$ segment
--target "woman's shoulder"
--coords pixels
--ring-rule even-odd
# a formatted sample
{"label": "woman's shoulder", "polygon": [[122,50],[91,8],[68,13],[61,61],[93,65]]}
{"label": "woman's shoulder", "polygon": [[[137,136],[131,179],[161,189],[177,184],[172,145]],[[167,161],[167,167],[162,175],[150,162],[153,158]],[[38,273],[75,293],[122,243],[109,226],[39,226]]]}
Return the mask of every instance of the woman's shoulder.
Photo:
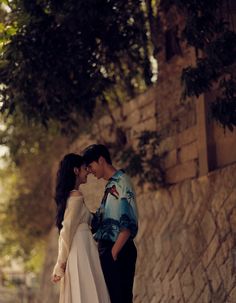
{"label": "woman's shoulder", "polygon": [[72,191],[72,193],[71,191],[67,200],[67,207],[73,207],[73,208],[77,205],[82,205],[83,203],[83,196],[81,192],[79,191]]}
{"label": "woman's shoulder", "polygon": [[71,201],[74,200],[74,201],[81,200],[81,201],[83,200],[83,196],[81,192],[77,190],[72,190],[74,191],[71,191],[68,198],[68,203],[71,199]]}
{"label": "woman's shoulder", "polygon": [[81,197],[82,198],[83,197],[82,193],[78,190],[72,190],[69,195],[69,198],[76,197]]}

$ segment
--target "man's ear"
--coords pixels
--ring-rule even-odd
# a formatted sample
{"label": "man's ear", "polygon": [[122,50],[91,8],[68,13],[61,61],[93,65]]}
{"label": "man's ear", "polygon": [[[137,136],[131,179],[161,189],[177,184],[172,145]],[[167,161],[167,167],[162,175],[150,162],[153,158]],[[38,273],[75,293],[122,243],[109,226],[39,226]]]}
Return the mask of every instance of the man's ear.
{"label": "man's ear", "polygon": [[79,168],[75,167],[73,168],[75,169],[73,169],[76,176],[80,175],[79,174]]}
{"label": "man's ear", "polygon": [[98,163],[101,165],[105,164],[104,163],[104,159],[101,155],[98,160]]}

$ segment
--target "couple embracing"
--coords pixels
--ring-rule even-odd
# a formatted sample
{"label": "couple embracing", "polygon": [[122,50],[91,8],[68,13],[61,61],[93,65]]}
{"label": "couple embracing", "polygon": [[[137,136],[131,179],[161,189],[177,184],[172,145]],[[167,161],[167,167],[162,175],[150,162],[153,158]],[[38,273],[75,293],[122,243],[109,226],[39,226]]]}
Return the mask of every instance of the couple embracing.
{"label": "couple embracing", "polygon": [[[132,303],[133,296],[132,292],[137,252],[133,240],[137,232],[137,212],[134,191],[130,179],[123,170],[118,170],[113,166],[108,149],[103,145],[95,144],[86,148],[82,156],[75,154],[67,154],[61,161],[57,174],[56,193],[55,197],[57,208],[56,224],[59,231],[59,243],[57,263],[54,268],[52,279],[55,283],[60,281],[60,303]],[[88,173],[92,173],[96,178],[104,178],[107,182],[101,204],[95,214],[91,214],[85,204],[80,188],[80,184],[86,183]]]}

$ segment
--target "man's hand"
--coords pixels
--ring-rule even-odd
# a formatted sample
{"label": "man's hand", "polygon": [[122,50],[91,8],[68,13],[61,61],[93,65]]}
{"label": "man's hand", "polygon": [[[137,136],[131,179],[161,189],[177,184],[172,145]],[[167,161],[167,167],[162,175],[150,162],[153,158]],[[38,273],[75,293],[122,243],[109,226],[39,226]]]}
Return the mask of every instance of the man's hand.
{"label": "man's hand", "polygon": [[112,256],[114,261],[118,260],[117,259],[118,254],[115,250],[113,245],[113,247],[111,251]]}
{"label": "man's hand", "polygon": [[116,261],[119,253],[129,238],[131,233],[130,230],[126,229],[123,229],[119,234],[116,241],[113,246],[111,251],[114,261]]}

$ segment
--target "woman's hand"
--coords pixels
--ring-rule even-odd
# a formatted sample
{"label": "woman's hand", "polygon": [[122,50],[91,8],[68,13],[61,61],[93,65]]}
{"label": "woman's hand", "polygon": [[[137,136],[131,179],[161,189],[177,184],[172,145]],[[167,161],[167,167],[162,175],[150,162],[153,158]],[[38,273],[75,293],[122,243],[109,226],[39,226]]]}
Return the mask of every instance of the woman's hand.
{"label": "woman's hand", "polygon": [[[52,275],[51,280],[54,283],[56,283],[60,281],[65,272],[66,268],[66,263],[60,263],[58,262],[55,267]],[[60,268],[61,270],[58,269]],[[58,275],[59,274],[61,275]]]}
{"label": "woman's hand", "polygon": [[61,279],[61,277],[55,274],[51,277],[53,278],[50,280],[54,283],[56,283],[60,281]]}
{"label": "woman's hand", "polygon": [[65,273],[66,267],[66,263],[61,263],[60,267]]}

